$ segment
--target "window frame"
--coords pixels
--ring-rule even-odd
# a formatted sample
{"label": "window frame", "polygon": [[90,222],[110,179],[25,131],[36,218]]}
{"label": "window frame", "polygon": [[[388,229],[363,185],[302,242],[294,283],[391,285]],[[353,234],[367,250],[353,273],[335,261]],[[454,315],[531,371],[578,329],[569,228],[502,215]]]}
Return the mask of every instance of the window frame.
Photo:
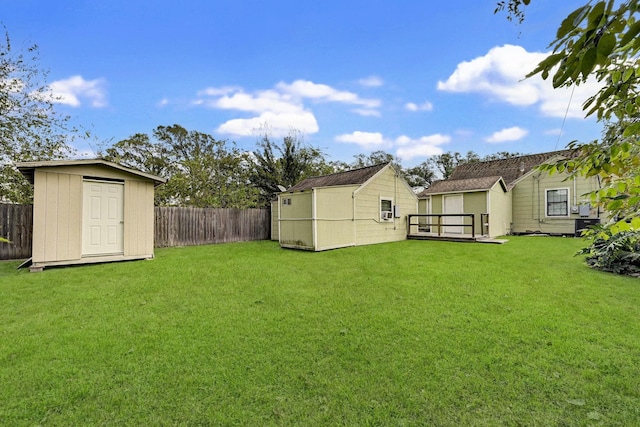
{"label": "window frame", "polygon": [[[379,210],[380,214],[379,214],[381,222],[382,221],[392,221],[393,219],[393,198],[391,197],[380,196],[379,199]],[[387,202],[388,201],[390,205],[390,209],[388,210],[383,210],[382,202]],[[391,218],[385,218],[383,212],[390,212],[391,214]]]}
{"label": "window frame", "polygon": [[[549,188],[545,189],[545,217],[550,218],[567,218],[571,216],[570,207],[570,189],[567,187],[560,188]],[[565,202],[566,208],[566,214],[551,214],[549,210],[550,203],[558,204],[563,202],[549,202],[549,192],[554,191],[562,191],[562,190],[566,191],[566,198]]]}

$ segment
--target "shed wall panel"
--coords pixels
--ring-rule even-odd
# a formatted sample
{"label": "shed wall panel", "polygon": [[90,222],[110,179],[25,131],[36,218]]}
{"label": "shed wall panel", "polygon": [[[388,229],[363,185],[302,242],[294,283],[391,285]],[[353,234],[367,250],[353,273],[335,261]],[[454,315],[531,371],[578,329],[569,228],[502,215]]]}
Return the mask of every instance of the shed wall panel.
{"label": "shed wall panel", "polygon": [[271,226],[270,239],[278,241],[279,235],[279,204],[277,199],[272,201],[271,202]]}
{"label": "shed wall panel", "polygon": [[[314,249],[312,217],[312,191],[297,193],[282,193],[279,197],[280,221],[279,225],[280,229],[280,245],[288,247],[293,247],[303,249]],[[283,204],[284,199],[292,201],[290,204]]]}
{"label": "shed wall panel", "polygon": [[320,188],[316,190],[316,237],[315,248],[319,250],[355,245],[355,233],[353,207],[353,191],[357,189],[357,186],[346,186],[344,187],[338,187]]}
{"label": "shed wall panel", "polygon": [[500,184],[496,184],[489,192],[489,204],[488,208],[489,218],[489,237],[496,237],[509,234],[512,220],[512,192],[504,192]]}
{"label": "shed wall panel", "polygon": [[[474,214],[475,226],[475,235],[480,235],[482,231],[481,214],[487,212],[487,191],[480,191],[476,192],[463,193],[463,199],[464,213],[470,213]],[[471,218],[467,217],[463,217],[463,223],[470,226],[468,227],[464,227],[464,233],[471,233]]]}

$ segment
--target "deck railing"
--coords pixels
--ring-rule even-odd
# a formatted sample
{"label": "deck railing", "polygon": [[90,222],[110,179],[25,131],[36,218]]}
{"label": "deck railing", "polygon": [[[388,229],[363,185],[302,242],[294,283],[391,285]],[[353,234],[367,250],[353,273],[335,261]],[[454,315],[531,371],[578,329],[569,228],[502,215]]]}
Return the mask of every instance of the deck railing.
{"label": "deck railing", "polygon": [[[475,214],[466,214],[409,214],[407,221],[407,235],[412,235],[411,231],[411,227],[418,227],[418,232],[421,227],[428,227],[433,234],[434,226],[437,230],[437,235],[441,237],[444,227],[444,232],[447,233],[447,227],[471,227],[471,233],[472,238],[475,238]],[[453,217],[462,218],[462,223],[443,223],[442,218],[448,218],[455,218]],[[436,222],[428,221],[430,222],[412,222],[413,218],[424,218],[431,219],[435,218]],[[465,223],[464,218],[471,218],[471,224]],[[488,214],[481,214],[483,215],[487,215],[487,224],[488,222]]]}

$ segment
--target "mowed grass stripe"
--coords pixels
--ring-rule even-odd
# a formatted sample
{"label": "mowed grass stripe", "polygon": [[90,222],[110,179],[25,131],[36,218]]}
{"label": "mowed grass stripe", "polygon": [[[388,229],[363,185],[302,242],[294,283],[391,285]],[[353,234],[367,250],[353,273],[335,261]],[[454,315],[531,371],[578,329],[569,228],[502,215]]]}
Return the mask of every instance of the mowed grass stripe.
{"label": "mowed grass stripe", "polygon": [[267,241],[156,250],[156,260],[46,270],[39,274],[12,271],[16,263],[0,263],[0,425],[543,425],[633,425],[640,421],[640,390],[637,367],[640,363],[640,289],[638,280],[589,270],[574,253],[584,243],[573,238],[512,237],[506,245],[490,245],[410,241],[313,253],[279,249],[277,243]]}

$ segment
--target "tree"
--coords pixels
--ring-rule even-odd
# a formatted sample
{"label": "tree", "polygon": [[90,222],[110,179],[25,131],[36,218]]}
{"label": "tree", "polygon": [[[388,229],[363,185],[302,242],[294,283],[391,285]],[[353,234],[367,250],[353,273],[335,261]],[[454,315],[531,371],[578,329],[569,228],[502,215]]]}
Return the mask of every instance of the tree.
{"label": "tree", "polygon": [[496,153],[486,155],[482,157],[482,161],[486,161],[499,160],[512,158],[519,157],[526,155],[525,153],[501,151]]}
{"label": "tree", "polygon": [[448,152],[431,157],[429,161],[433,164],[434,169],[438,171],[442,179],[448,179],[451,175],[456,167],[461,164],[473,161],[480,161],[479,157],[474,151],[468,151],[466,157],[464,157],[458,152]]}
{"label": "tree", "polygon": [[239,151],[233,143],[230,149],[225,141],[217,140],[210,135],[195,131],[189,131],[178,124],[171,126],[159,126],[153,131],[154,141],[146,134],[136,134],[115,144],[102,155],[106,160],[117,161],[131,167],[167,178],[168,182],[156,190],[155,201],[157,205],[174,205],[200,207],[235,208],[256,207],[258,193],[249,183],[249,155]]}
{"label": "tree", "polygon": [[259,205],[268,207],[270,200],[280,191],[280,186],[288,188],[305,178],[335,172],[335,169],[340,167],[339,163],[327,163],[323,152],[318,148],[306,145],[302,134],[299,130],[292,129],[288,135],[284,137],[281,145],[276,144],[266,127],[257,143],[258,149],[253,152],[253,163],[250,181],[259,190],[260,198]]}
{"label": "tree", "polygon": [[47,73],[38,67],[38,49],[36,45],[31,46],[22,51],[14,49],[6,29],[4,43],[0,43],[0,201],[7,201],[17,203],[32,203],[33,195],[32,187],[14,166],[18,162],[67,158],[73,155],[74,151],[69,144],[78,135],[78,130],[69,124],[70,118],[57,112],[54,107],[55,99],[46,82]]}
{"label": "tree", "polygon": [[373,152],[368,155],[363,154],[359,154],[354,156],[354,162],[352,162],[351,167],[353,169],[376,165],[378,164],[387,163],[391,162],[398,170],[402,170],[402,165],[401,167],[400,161],[395,155],[388,153],[382,150],[378,150]]}
{"label": "tree", "polygon": [[404,172],[404,176],[408,184],[415,189],[418,188],[426,188],[430,186],[432,182],[436,179],[436,174],[433,168],[432,162],[428,161],[424,161],[418,165],[407,169]]}
{"label": "tree", "polygon": [[[592,202],[606,209],[615,221],[608,224],[606,229],[595,234],[595,238],[608,239],[618,233],[631,230],[640,233],[640,115],[640,96],[638,84],[640,80],[640,22],[636,19],[640,8],[637,0],[618,2],[610,0],[588,3],[569,14],[558,27],[555,40],[550,44],[553,52],[539,64],[528,76],[540,75],[544,79],[551,78],[554,88],[583,84],[591,77],[602,83],[602,88],[584,103],[585,116],[595,115],[599,121],[605,123],[605,132],[602,139],[586,143],[572,142],[568,147],[576,150],[577,156],[544,168],[550,172],[562,171],[587,176],[599,175],[603,187],[591,193]],[[508,9],[508,18],[525,19],[524,6],[529,4],[530,0],[510,0],[498,3],[498,10]]]}

